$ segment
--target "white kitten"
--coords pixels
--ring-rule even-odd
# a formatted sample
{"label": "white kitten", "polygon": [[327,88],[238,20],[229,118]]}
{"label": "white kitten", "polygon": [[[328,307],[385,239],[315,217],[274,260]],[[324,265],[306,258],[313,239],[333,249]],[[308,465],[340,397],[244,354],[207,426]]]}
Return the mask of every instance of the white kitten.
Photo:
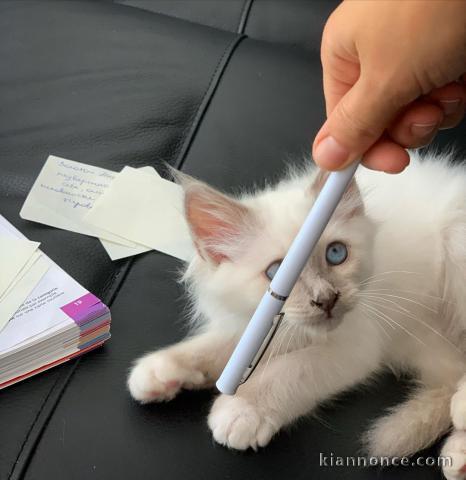
{"label": "white kitten", "polygon": [[[370,456],[408,456],[430,445],[453,425],[456,430],[444,445],[443,454],[453,458],[453,465],[443,470],[448,479],[465,479],[466,451],[466,166],[449,164],[448,158],[419,157],[413,153],[410,167],[401,174],[391,176],[361,168],[332,219],[285,306],[285,319],[255,372],[234,396],[219,395],[207,420],[216,441],[233,449],[265,446],[280,428],[312,410],[318,403],[361,382],[383,368],[407,372],[418,378],[418,386],[409,399],[378,420],[364,437]],[[193,304],[192,334],[184,341],[141,358],[131,372],[128,383],[132,396],[142,402],[170,400],[182,389],[205,388],[214,384],[322,185],[325,175],[310,168],[292,172],[276,186],[234,199],[190,177],[180,176],[185,192],[186,215],[198,253],[183,275]]]}

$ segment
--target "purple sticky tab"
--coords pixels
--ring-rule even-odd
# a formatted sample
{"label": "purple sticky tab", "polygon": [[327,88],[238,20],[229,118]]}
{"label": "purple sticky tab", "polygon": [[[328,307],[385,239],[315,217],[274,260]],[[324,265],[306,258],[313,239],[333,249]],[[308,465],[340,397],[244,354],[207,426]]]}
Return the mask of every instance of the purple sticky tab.
{"label": "purple sticky tab", "polygon": [[85,322],[91,316],[95,316],[97,312],[107,308],[95,295],[89,293],[85,295],[64,306],[60,307],[62,311],[75,321],[76,324],[80,325]]}

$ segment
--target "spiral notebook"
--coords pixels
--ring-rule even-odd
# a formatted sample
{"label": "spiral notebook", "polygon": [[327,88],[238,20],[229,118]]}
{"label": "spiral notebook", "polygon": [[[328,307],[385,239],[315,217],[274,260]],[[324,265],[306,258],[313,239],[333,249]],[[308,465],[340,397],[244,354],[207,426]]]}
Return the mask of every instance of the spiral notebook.
{"label": "spiral notebook", "polygon": [[[30,257],[25,257],[24,265],[16,266],[16,278],[6,278],[6,272],[14,272],[15,268],[7,268],[5,251],[3,251],[4,266],[0,265],[0,272],[4,285],[9,285],[0,296],[0,381],[0,389],[44,371],[95,348],[101,345],[110,338],[110,327],[111,317],[109,308],[76,281],[41,251],[36,245],[32,245]],[[26,238],[0,214],[0,247],[6,249],[15,239],[25,242]],[[28,252],[27,247],[23,245],[21,251]],[[19,304],[10,312],[15,301]]]}

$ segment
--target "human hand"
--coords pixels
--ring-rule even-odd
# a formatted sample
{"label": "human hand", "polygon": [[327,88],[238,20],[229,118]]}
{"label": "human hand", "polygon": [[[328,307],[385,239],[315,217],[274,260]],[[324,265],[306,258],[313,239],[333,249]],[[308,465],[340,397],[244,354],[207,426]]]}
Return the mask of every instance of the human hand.
{"label": "human hand", "polygon": [[389,1],[346,0],[332,13],[324,29],[321,52],[327,120],[315,138],[313,146],[313,159],[325,170],[339,170],[363,155],[363,164],[370,168],[395,173],[402,171],[409,163],[409,157],[404,147],[413,148],[429,144],[439,129],[455,127],[464,116],[466,93],[466,3],[462,0],[419,0]]}

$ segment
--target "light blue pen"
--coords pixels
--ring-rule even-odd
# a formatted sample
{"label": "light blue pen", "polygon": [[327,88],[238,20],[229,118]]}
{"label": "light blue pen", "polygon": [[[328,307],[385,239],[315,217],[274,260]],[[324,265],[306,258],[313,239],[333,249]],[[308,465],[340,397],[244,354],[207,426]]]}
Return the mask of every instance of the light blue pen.
{"label": "light blue pen", "polygon": [[234,395],[239,385],[247,380],[260,360],[277,329],[283,316],[281,312],[283,305],[290,294],[317,243],[356,171],[359,162],[355,162],[345,169],[330,174],[304,222],[272,280],[268,290],[264,295],[216,384],[219,391],[225,394]]}

